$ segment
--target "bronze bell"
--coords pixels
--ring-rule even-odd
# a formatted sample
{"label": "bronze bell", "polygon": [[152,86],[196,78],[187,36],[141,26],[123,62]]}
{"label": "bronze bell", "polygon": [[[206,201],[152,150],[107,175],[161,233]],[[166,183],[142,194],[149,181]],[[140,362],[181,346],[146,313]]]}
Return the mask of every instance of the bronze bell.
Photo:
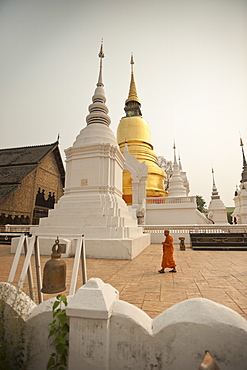
{"label": "bronze bell", "polygon": [[41,292],[49,294],[58,293],[66,290],[65,281],[66,283],[66,265],[65,261],[61,260],[61,247],[58,237],[57,238],[52,248],[52,252],[50,260],[46,262],[44,269],[43,280],[43,286]]}

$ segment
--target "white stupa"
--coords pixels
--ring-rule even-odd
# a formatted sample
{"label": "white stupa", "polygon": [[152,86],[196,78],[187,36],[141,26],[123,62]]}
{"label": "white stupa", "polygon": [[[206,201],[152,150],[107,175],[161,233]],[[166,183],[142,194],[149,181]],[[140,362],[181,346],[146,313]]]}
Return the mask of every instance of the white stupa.
{"label": "white stupa", "polygon": [[183,184],[186,190],[186,194],[188,197],[190,190],[189,181],[188,181],[186,172],[184,170],[183,172],[181,161],[180,154],[178,159],[179,161],[179,168],[180,176],[181,176],[183,180]]}
{"label": "white stupa", "polygon": [[[185,171],[181,176],[181,171],[177,162],[176,155],[176,148],[174,143],[174,157],[172,173],[169,185],[167,197],[159,198],[149,200],[147,197],[146,212],[146,225],[166,225],[169,229],[169,225],[198,225],[209,224],[210,222],[203,213],[200,212],[197,208],[196,196],[188,196],[189,185]],[[152,243],[158,243],[162,242],[162,234],[154,233],[152,236]],[[189,233],[186,236],[186,242],[190,242],[189,237]],[[178,238],[176,242],[179,242]]]}
{"label": "white stupa", "polygon": [[173,148],[174,150],[174,160],[173,164],[172,175],[169,184],[168,193],[168,197],[182,197],[187,196],[187,191],[184,185],[184,181],[180,173],[179,166],[176,159],[176,150],[175,143]]}
{"label": "white stupa", "polygon": [[242,139],[240,139],[240,144],[242,148],[243,162],[243,171],[242,171],[240,183],[239,190],[236,190],[234,199],[235,205],[235,209],[232,216],[234,220],[237,224],[247,224],[247,164],[244,151],[243,146],[244,145]]}
{"label": "white stupa", "polygon": [[212,169],[213,182],[213,186],[212,191],[211,200],[208,207],[208,216],[209,220],[213,221],[213,223],[218,224],[226,224],[228,223],[227,218],[227,210],[222,200],[221,199],[215,184],[214,174],[214,170]]}
{"label": "white stupa", "polygon": [[66,174],[64,194],[56,205],[54,210],[50,210],[47,218],[40,219],[40,226],[30,231],[34,234],[39,235],[42,252],[42,239],[48,236],[71,239],[75,236],[84,234],[86,242],[86,255],[95,258],[105,258],[132,259],[150,244],[150,234],[143,234],[143,229],[137,226],[137,221],[133,219],[128,207],[122,198],[122,177],[124,162],[124,158],[120,151],[115,137],[109,126],[111,121],[108,115],[108,109],[105,104],[106,100],[102,75],[103,46],[101,45],[99,56],[100,60],[100,68],[98,81],[92,99],[93,103],[89,107],[89,113],[86,118],[87,126],[81,130],[72,147],[65,150],[66,158]]}

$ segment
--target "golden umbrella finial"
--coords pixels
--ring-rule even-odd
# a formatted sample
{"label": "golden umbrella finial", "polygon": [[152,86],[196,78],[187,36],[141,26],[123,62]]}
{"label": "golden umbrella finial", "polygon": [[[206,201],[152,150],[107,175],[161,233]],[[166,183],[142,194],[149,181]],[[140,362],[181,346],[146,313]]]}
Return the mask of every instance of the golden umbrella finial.
{"label": "golden umbrella finial", "polygon": [[131,68],[131,78],[129,92],[128,98],[125,103],[128,103],[130,101],[135,101],[141,104],[141,103],[137,95],[136,85],[135,83],[134,74],[134,70],[133,65],[134,67],[134,62],[133,53],[131,53],[131,62],[130,60]]}

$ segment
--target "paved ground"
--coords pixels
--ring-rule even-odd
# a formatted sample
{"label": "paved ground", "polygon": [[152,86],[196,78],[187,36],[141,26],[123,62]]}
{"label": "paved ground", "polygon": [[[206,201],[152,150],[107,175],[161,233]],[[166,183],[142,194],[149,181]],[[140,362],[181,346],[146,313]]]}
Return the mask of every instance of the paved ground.
{"label": "paved ground", "polygon": [[[198,297],[204,297],[229,307],[247,318],[247,251],[195,251],[189,248],[181,252],[178,245],[175,246],[175,258],[177,265],[177,274],[167,273],[159,274],[162,250],[161,244],[152,244],[137,257],[133,261],[117,260],[87,259],[87,271],[88,279],[92,277],[99,277],[106,283],[110,284],[120,291],[120,299],[135,305],[145,311],[152,319],[171,306],[183,300]],[[0,281],[7,281],[14,255],[10,253],[10,246],[0,245]],[[74,258],[66,258],[68,287]],[[49,257],[42,255],[41,260],[42,268]],[[20,260],[17,276],[23,266]],[[77,288],[81,286],[81,276],[79,276]],[[44,295],[44,299],[50,298],[50,295]]]}

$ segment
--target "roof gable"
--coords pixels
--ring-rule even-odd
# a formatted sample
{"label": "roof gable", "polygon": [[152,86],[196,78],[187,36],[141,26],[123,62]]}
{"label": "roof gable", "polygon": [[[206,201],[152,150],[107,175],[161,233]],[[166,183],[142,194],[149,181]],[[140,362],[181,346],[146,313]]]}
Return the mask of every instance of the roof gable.
{"label": "roof gable", "polygon": [[61,180],[64,187],[65,172],[62,160],[58,146],[58,142],[54,142],[56,143],[51,144],[36,146],[14,148],[2,149],[0,151],[0,199],[2,199],[16,189],[18,185],[22,183],[23,179],[33,171],[47,154],[53,152],[60,174]]}
{"label": "roof gable", "polygon": [[54,149],[57,145],[57,143],[54,143],[54,144],[35,146],[15,148],[3,149],[0,150],[0,167],[5,166],[17,165],[30,164],[37,164],[44,156],[48,154],[50,150]]}

